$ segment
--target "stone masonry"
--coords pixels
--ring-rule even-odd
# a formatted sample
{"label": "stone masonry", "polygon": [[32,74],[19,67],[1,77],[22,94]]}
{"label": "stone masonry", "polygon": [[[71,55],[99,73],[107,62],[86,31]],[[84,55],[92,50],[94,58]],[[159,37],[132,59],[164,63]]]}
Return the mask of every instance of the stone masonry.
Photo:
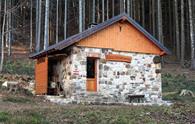
{"label": "stone masonry", "polygon": [[[155,71],[161,69],[161,64],[154,64],[153,59],[156,55],[149,54],[145,54],[129,52],[120,52],[109,49],[91,48],[78,47],[74,46],[72,50],[71,54],[61,62],[63,65],[64,69],[61,70],[64,76],[62,80],[64,84],[64,90],[69,90],[65,93],[72,99],[77,102],[91,102],[114,103],[123,103],[128,102],[127,95],[145,95],[145,103],[157,103],[161,102],[162,98],[161,89],[161,74]],[[98,93],[91,93],[86,91],[86,66],[87,61],[88,53],[97,53],[101,56],[98,60],[99,65],[97,82],[98,84]],[[133,57],[131,63],[122,62],[106,61],[105,56],[107,54],[116,54]]]}

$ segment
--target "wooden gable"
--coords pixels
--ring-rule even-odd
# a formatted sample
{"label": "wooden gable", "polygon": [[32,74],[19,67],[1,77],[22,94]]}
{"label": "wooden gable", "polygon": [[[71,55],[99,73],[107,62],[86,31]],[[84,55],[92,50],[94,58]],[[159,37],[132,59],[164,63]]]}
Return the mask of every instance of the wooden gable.
{"label": "wooden gable", "polygon": [[143,33],[139,31],[132,25],[128,22],[127,21],[123,22],[118,22],[86,38],[77,43],[77,46],[91,47],[94,48],[105,48],[112,49],[118,51],[136,52],[140,53],[144,53],[160,55],[164,54],[164,51],[163,51],[147,38]]}

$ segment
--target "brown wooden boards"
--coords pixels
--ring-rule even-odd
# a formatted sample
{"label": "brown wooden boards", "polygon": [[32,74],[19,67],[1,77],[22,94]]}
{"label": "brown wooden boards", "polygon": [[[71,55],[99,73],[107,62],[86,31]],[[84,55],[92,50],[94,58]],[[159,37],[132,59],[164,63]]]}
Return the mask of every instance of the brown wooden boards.
{"label": "brown wooden boards", "polygon": [[109,54],[105,56],[107,61],[111,61],[124,62],[130,63],[132,59],[131,57],[125,56],[114,54]]}
{"label": "brown wooden boards", "polygon": [[35,83],[36,81],[35,88],[36,94],[39,95],[47,94],[48,82],[48,57],[44,57],[40,58],[36,60],[35,69]]}

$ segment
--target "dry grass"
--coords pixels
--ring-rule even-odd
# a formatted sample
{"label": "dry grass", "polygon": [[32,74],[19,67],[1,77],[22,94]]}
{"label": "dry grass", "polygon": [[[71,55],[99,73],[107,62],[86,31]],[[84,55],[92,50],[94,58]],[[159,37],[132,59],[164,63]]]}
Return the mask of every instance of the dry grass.
{"label": "dry grass", "polygon": [[4,94],[0,101],[0,123],[11,124],[67,124],[125,124],[155,124],[184,123],[195,123],[195,103],[177,103],[170,107],[164,106],[118,106],[92,105],[88,106],[82,105],[58,105],[46,102],[42,98],[36,97],[32,97],[20,95],[15,96],[13,95]]}

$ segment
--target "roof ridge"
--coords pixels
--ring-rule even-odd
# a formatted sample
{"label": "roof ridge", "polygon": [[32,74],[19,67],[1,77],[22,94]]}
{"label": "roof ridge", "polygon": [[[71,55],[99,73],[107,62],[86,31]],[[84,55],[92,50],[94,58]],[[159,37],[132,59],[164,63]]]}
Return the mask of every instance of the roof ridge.
{"label": "roof ridge", "polygon": [[128,17],[127,13],[123,13],[121,14],[116,16],[104,22],[97,25],[82,32],[74,35],[58,43],[48,47],[46,50],[43,50],[38,53],[37,53],[30,55],[30,58],[35,58],[39,56],[48,54],[50,52],[58,50],[61,50],[83,39],[105,28],[121,20],[122,19],[124,19],[123,17],[125,17],[125,20],[126,20],[131,24],[138,30],[141,32],[151,41],[158,47],[164,51],[167,53],[165,54],[171,54],[171,52],[158,40],[147,31],[139,24],[129,16]]}

